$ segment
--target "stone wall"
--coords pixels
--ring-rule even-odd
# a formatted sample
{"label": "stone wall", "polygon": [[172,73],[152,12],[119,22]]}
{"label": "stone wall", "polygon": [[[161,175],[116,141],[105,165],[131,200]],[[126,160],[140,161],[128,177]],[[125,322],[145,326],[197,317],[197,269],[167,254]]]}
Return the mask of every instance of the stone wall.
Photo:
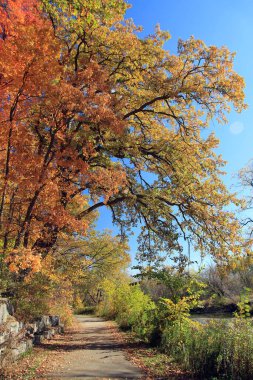
{"label": "stone wall", "polygon": [[12,306],[8,299],[0,299],[0,367],[15,360],[31,348],[35,344],[40,344],[43,339],[50,339],[57,333],[63,333],[63,327],[58,316],[43,316],[34,322],[29,324],[25,324],[14,317],[14,311]]}

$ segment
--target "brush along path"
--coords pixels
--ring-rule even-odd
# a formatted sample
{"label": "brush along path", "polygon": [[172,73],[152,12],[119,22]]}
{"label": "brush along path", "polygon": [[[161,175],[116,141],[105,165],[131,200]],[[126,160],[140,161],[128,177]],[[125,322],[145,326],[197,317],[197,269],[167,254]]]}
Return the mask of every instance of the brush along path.
{"label": "brush along path", "polygon": [[123,379],[140,379],[143,375],[140,369],[126,359],[123,350],[124,344],[117,341],[116,337],[111,331],[109,323],[100,318],[89,316],[77,316],[77,328],[65,335],[62,340],[50,343],[47,348],[54,350],[59,351],[59,363],[53,366],[52,370],[43,377],[49,380],[54,379],[60,380],[69,379]]}

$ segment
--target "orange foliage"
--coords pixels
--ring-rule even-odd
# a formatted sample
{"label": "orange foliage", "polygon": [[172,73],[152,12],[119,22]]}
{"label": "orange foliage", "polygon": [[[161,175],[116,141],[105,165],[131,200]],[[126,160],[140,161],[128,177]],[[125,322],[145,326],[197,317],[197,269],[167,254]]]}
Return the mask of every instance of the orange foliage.
{"label": "orange foliage", "polygon": [[[30,261],[33,271],[39,270],[39,259],[33,261],[32,257],[44,258],[53,247],[60,232],[85,234],[89,225],[89,215],[104,204],[112,211],[113,219],[124,229],[144,223],[140,238],[140,250],[144,255],[155,255],[155,251],[181,252],[179,237],[192,236],[197,249],[210,253],[219,259],[242,251],[240,227],[233,213],[227,211],[230,206],[238,203],[237,199],[228,193],[220,178],[224,161],[213,152],[219,143],[213,134],[204,140],[201,131],[207,127],[212,116],[224,123],[231,104],[239,112],[244,109],[244,81],[233,69],[234,55],[226,48],[209,47],[199,40],[179,41],[178,55],[172,55],[162,47],[170,35],[157,27],[154,34],[143,39],[138,37],[138,30],[131,20],[123,20],[127,4],[122,0],[77,0],[7,0],[0,7],[0,213],[2,250],[11,264],[10,269],[15,271],[19,268],[25,271]],[[80,202],[83,192],[88,193],[93,203]],[[25,251],[28,258],[20,263]]]}
{"label": "orange foliage", "polygon": [[[69,64],[66,57],[62,58],[63,42],[56,38],[51,22],[41,12],[37,1],[18,0],[20,1],[8,1],[6,7],[0,7],[0,36],[0,93],[1,101],[0,124],[0,144],[3,148],[0,153],[1,181],[0,215],[1,221],[1,235],[4,250],[11,252],[12,263],[10,269],[16,271],[18,267],[25,269],[30,259],[30,252],[24,264],[18,264],[24,255],[20,253],[42,250],[47,251],[48,247],[52,246],[58,232],[62,229],[69,231],[77,231],[84,234],[88,226],[87,221],[76,217],[77,211],[73,212],[72,204],[77,196],[89,186],[93,198],[102,197],[105,201],[125,184],[125,174],[119,166],[114,163],[105,168],[95,164],[97,154],[93,147],[94,143],[90,134],[91,123],[102,126],[104,133],[121,134],[125,123],[118,118],[114,111],[106,82],[108,76],[96,62],[90,61],[77,74]],[[39,260],[34,260],[31,266],[35,271],[35,262],[39,264]]]}

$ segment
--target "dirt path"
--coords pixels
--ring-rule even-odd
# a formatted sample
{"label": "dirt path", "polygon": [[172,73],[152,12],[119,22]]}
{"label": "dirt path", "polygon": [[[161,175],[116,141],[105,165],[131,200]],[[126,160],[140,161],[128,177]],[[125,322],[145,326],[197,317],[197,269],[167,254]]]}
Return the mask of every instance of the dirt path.
{"label": "dirt path", "polygon": [[77,328],[65,336],[63,341],[56,343],[50,344],[49,348],[59,351],[59,362],[43,377],[47,380],[54,379],[60,380],[69,379],[76,379],[80,380],[85,379],[140,379],[143,375],[139,368],[127,360],[122,350],[122,343],[119,343],[110,330],[109,323],[99,318],[91,316],[77,316]]}

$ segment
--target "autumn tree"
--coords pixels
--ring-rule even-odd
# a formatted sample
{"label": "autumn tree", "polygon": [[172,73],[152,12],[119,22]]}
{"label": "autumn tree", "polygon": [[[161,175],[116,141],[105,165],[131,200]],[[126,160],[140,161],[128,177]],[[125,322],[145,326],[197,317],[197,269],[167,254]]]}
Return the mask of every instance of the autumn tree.
{"label": "autumn tree", "polygon": [[102,284],[105,279],[113,280],[114,277],[124,273],[130,263],[130,257],[128,253],[129,248],[126,242],[122,242],[120,237],[113,237],[109,231],[97,232],[93,229],[84,237],[77,236],[71,238],[66,235],[62,235],[55,246],[51,255],[48,255],[46,261],[50,261],[54,269],[50,268],[45,262],[49,277],[52,272],[58,273],[59,278],[63,275],[72,283],[75,296],[80,299],[85,304],[97,304],[102,298],[101,290]]}
{"label": "autumn tree", "polygon": [[[1,62],[0,66],[2,103],[0,116],[2,125],[1,176],[1,203],[0,207],[2,247],[4,252],[8,253],[11,270],[31,268],[38,269],[40,258],[38,254],[46,255],[56,241],[60,230],[85,233],[90,218],[83,220],[75,213],[78,204],[79,212],[84,209],[88,199],[79,195],[87,187],[93,195],[107,197],[118,190],[118,186],[125,181],[125,175],[117,163],[106,165],[96,165],[96,154],[93,149],[92,136],[83,124],[84,112],[87,119],[98,120],[114,133],[121,129],[122,122],[115,116],[104,82],[104,73],[96,63],[90,63],[76,79],[71,66],[64,62],[64,45],[56,38],[51,22],[44,16],[37,1],[11,1],[1,6],[2,17]],[[101,95],[96,89],[97,85],[105,92]],[[105,109],[101,113],[101,104]],[[103,178],[105,185],[100,185]]]}
{"label": "autumn tree", "polygon": [[[244,108],[244,81],[233,69],[234,54],[224,47],[206,46],[203,42],[192,37],[186,41],[179,41],[177,54],[173,55],[163,48],[170,35],[157,27],[153,35],[142,38],[138,34],[141,28],[135,26],[132,20],[123,19],[128,5],[122,0],[69,1],[7,0],[0,4],[0,84],[1,102],[0,113],[1,133],[0,137],[1,193],[0,207],[2,250],[7,255],[12,270],[25,269],[33,266],[38,268],[41,257],[45,257],[52,251],[60,232],[85,234],[92,214],[103,206],[111,210],[113,221],[119,225],[123,235],[131,228],[140,224],[139,250],[144,256],[155,255],[158,250],[172,254],[181,252],[180,237],[187,238],[190,234],[199,251],[225,258],[231,253],[241,253],[239,225],[229,207],[238,200],[226,190],[221,178],[224,161],[213,152],[219,143],[213,133],[204,138],[203,132],[213,117],[224,123],[231,104],[238,113]],[[83,193],[90,195],[90,200],[83,197]]]}
{"label": "autumn tree", "polygon": [[17,315],[23,320],[30,320],[43,314],[58,315],[68,323],[72,316],[73,310],[81,309],[85,306],[98,304],[103,295],[101,291],[104,280],[112,281],[119,276],[125,276],[127,266],[129,265],[130,259],[128,252],[128,247],[125,242],[121,242],[119,237],[113,237],[109,231],[97,232],[91,228],[85,237],[79,236],[74,236],[64,233],[60,233],[57,243],[51,252],[45,257],[41,259],[41,268],[39,272],[29,274],[24,281],[17,284],[13,283],[9,283],[9,289],[13,290],[12,301],[15,306]]}

